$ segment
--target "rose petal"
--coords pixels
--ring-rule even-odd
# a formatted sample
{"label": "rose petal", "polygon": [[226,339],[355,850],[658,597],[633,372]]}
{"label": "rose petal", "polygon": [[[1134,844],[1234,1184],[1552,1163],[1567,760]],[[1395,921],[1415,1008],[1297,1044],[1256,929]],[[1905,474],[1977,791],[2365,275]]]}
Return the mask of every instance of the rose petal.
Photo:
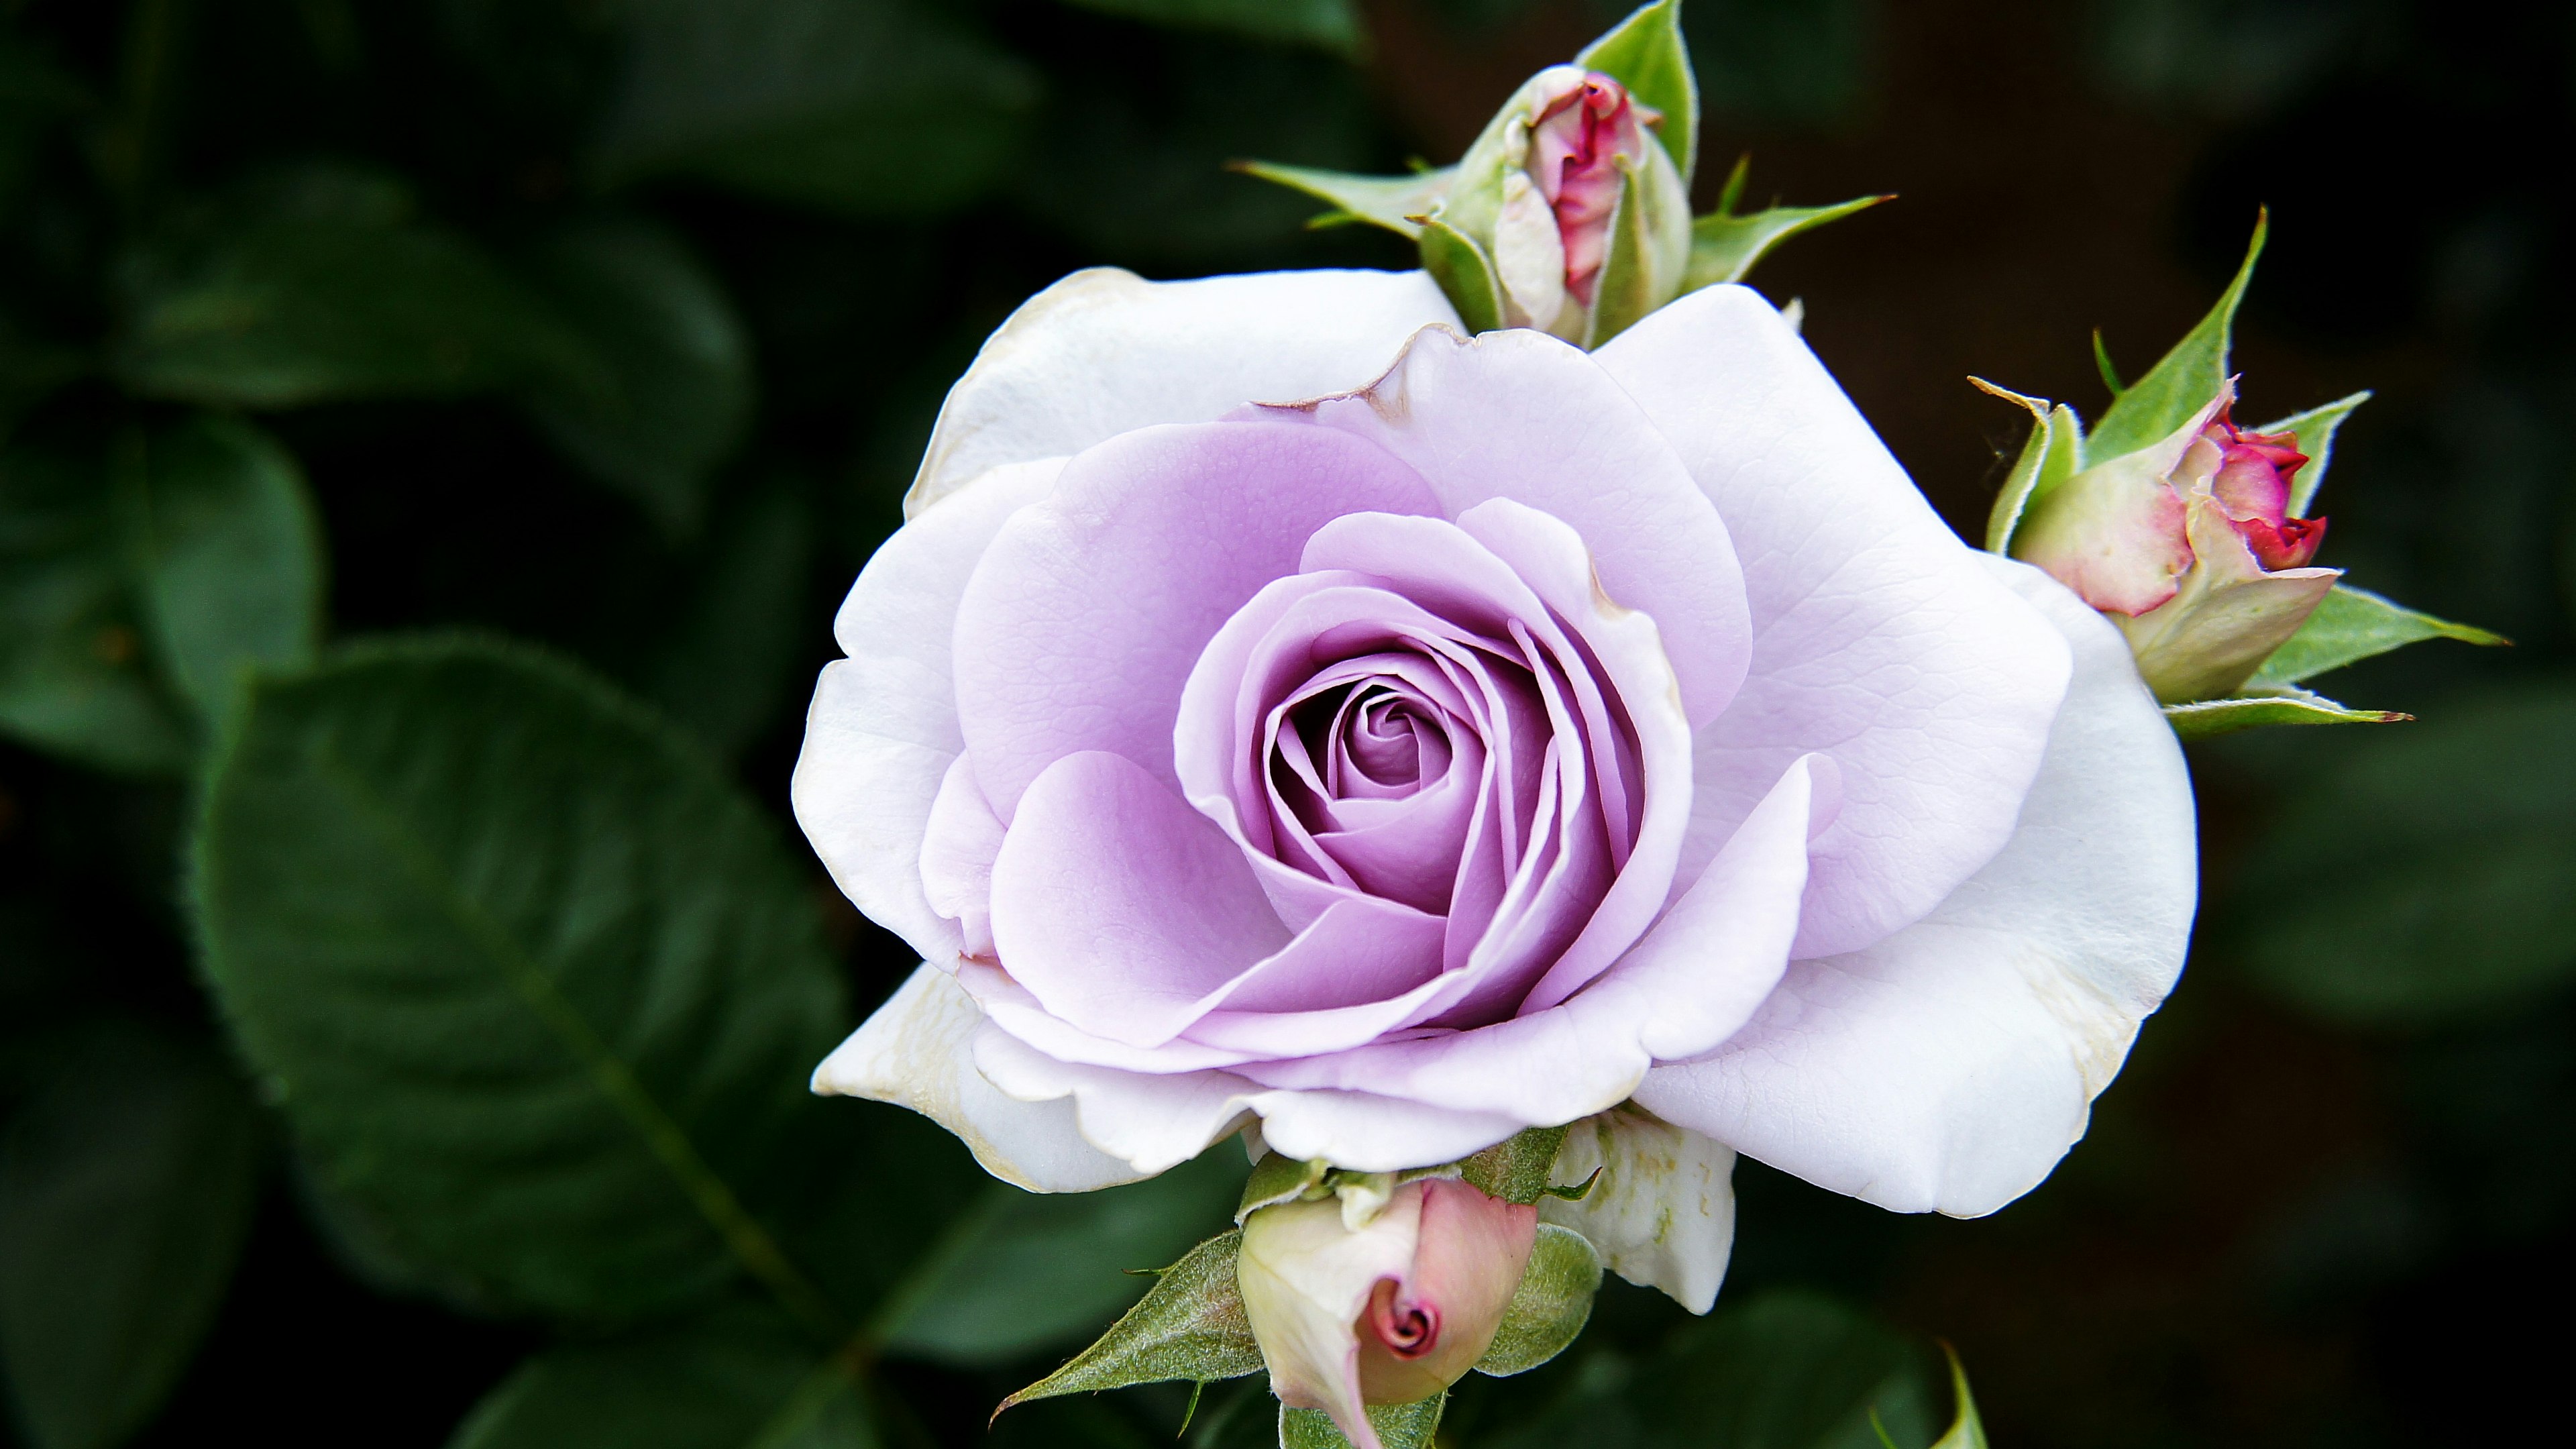
{"label": "rose petal", "polygon": [[1738,552],[1758,634],[1744,690],[1697,741],[1693,832],[1676,878],[1687,882],[1797,755],[1824,749],[1841,766],[1844,803],[1837,823],[1817,843],[1798,952],[1817,955],[1860,948],[1921,917],[2003,848],[2034,774],[2067,679],[2066,644],[2031,607],[1993,580],[1933,512],[1812,354],[1758,293],[1732,285],[1700,289],[1651,314],[1593,355],[1671,442],[1725,520]]}
{"label": "rose petal", "polygon": [[1971,1216],[1993,1211],[2039,1182],[2083,1131],[2090,1101],[2115,1075],[2141,1019],[2160,1003],[2180,971],[2194,907],[2196,852],[2189,781],[2170,729],[2138,679],[2118,630],[2037,569],[1987,557],[1990,573],[2032,603],[2070,641],[2077,664],[2068,699],[2010,845],[1920,923],[1862,952],[1797,963],[1749,1027],[1713,1053],[1690,1063],[1657,1067],[1636,1093],[1640,1105],[1813,1183],[1893,1209]]}
{"label": "rose petal", "polygon": [[1126,431],[1159,423],[1210,421],[1247,402],[1297,400],[1362,386],[1385,369],[1412,333],[1428,325],[1456,326],[1458,319],[1437,285],[1423,273],[1316,269],[1151,283],[1119,269],[1093,268],[1071,274],[1025,302],[987,341],[946,398],[904,509],[910,518],[989,467],[1074,453]]}
{"label": "rose petal", "polygon": [[1635,1106],[1622,1106],[1574,1124],[1555,1162],[1554,1180],[1570,1188],[1591,1180],[1591,1190],[1577,1201],[1545,1196],[1539,1203],[1539,1221],[1575,1229],[1594,1245],[1607,1267],[1632,1283],[1662,1290],[1694,1314],[1711,1309],[1730,1255],[1736,1215],[1731,1179],[1735,1151],[1698,1133],[1662,1121]]}
{"label": "rose petal", "polygon": [[1122,754],[1159,780],[1173,784],[1174,727],[1184,683],[1209,638],[1266,584],[1295,571],[1304,541],[1325,521],[1353,511],[1428,512],[1437,502],[1410,468],[1363,441],[1316,429],[1264,423],[1222,423],[1152,428],[1119,436],[1072,459],[1045,501],[1016,513],[993,539],[958,605],[955,637],[957,707],[977,775],[998,814],[1012,820],[1021,791],[1057,758],[1088,749]]}
{"label": "rose petal", "polygon": [[1371,439],[1416,468],[1438,494],[1444,515],[1454,518],[1490,499],[1507,498],[1564,521],[1589,547],[1609,595],[1654,618],[1678,680],[1685,710],[1695,726],[1716,715],[1733,696],[1746,671],[1752,631],[1728,528],[1645,414],[1585,353],[1538,332],[1515,328],[1470,339],[1429,331],[1416,338],[1391,371],[1362,393],[1257,413],[1298,418]]}
{"label": "rose petal", "polygon": [[962,945],[958,926],[930,906],[920,877],[923,839],[943,777],[962,747],[951,668],[954,619],[970,574],[1009,515],[1049,492],[1064,463],[1053,459],[994,470],[896,533],[868,562],[838,613],[834,635],[849,658],[826,665],[817,687],[790,793],[796,819],[842,891],[870,918],[901,936],[927,961],[950,961]]}
{"label": "rose petal", "polygon": [[811,1086],[816,1093],[862,1097],[893,1103],[926,1115],[960,1138],[986,1170],[1002,1179],[1034,1192],[1081,1192],[1137,1180],[1172,1164],[1140,1167],[1092,1148],[1079,1134],[1070,1101],[1019,1101],[1000,1092],[972,1065],[971,1040],[986,1028],[980,1011],[948,973],[924,964],[882,1006],[816,1068]]}

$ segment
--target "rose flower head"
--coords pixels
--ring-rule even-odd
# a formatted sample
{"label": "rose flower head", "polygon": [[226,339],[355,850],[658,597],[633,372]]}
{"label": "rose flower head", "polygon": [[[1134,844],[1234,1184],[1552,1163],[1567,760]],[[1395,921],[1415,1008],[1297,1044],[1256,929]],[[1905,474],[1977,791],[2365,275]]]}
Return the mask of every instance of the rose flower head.
{"label": "rose flower head", "polygon": [[1330,1414],[1357,1449],[1378,1449],[1363,1405],[1413,1403],[1446,1389],[1479,1360],[1493,1340],[1528,1262],[1537,1226],[1537,1209],[1503,1202],[1455,1179],[1430,1179],[1403,1184],[1383,1200],[1321,1198],[1260,1208],[1245,1220],[1237,1271],[1244,1311],[1262,1348],[1274,1391],[1288,1406],[1318,1409]]}
{"label": "rose flower head", "polygon": [[1286,1158],[1370,1174],[1447,1165],[1521,1133],[1607,1114],[1656,1126],[1655,1155],[1690,1171],[1630,1172],[1604,1148],[1605,1186],[1574,1211],[1608,1267],[1706,1309],[1729,1241],[1734,1151],[1894,1209],[1986,1213],[2035,1185],[2081,1132],[2089,1106],[2178,972],[2194,899],[2193,817],[2179,751],[2113,625],[2036,568],[1968,549],[1942,523],[1775,308],[1738,285],[1689,292],[1591,353],[1526,328],[1464,337],[1442,290],[1422,272],[1306,271],[1155,283],[1107,269],[1074,274],[1023,305],[948,394],[898,530],[866,565],[841,608],[792,787],[797,818],[843,891],[925,963],[816,1073],[817,1089],[905,1103],[949,1126],[995,1174],[1034,1190],[1085,1190],[1158,1174],[1245,1128]]}
{"label": "rose flower head", "polygon": [[2323,539],[2327,520],[2290,517],[2295,476],[2308,462],[2292,434],[2250,432],[2232,423],[2233,380],[2172,435],[2144,449],[2095,463],[2035,499],[2012,540],[2011,554],[2045,569],[2120,623],[2135,650],[2139,671],[2160,701],[2175,703],[2219,697],[2239,687],[2304,624],[2332,588],[2341,571],[2309,566]]}

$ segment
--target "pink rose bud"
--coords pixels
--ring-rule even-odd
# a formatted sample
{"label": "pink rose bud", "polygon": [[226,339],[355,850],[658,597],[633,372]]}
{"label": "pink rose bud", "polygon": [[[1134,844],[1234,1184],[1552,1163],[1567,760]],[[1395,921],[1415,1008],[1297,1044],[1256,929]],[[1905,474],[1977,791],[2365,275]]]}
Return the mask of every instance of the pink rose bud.
{"label": "pink rose bud", "polygon": [[2272,652],[2299,630],[2341,572],[2309,566],[2323,539],[2327,520],[2289,517],[2292,480],[2308,460],[2291,436],[2242,430],[2229,417],[2235,394],[2232,380],[2206,407],[2161,443],[2087,467],[2036,500],[2012,541],[2011,554],[2048,571],[2124,628],[2142,675],[2158,699],[2169,704],[2220,697],[2240,687]]}
{"label": "pink rose bud", "polygon": [[1461,165],[1461,181],[1442,214],[1490,251],[1507,325],[1538,328],[1580,343],[1585,339],[1610,257],[1622,191],[1634,178],[1648,294],[1655,306],[1677,294],[1688,259],[1691,223],[1686,186],[1652,128],[1661,124],[1661,114],[1636,102],[1619,80],[1569,64],[1538,72],[1506,105]]}
{"label": "pink rose bud", "polygon": [[1372,1212],[1367,1198],[1298,1201],[1255,1211],[1245,1223],[1236,1272],[1245,1310],[1269,1370],[1273,1390],[1286,1405],[1326,1411],[1357,1449],[1382,1449],[1364,1413],[1365,1405],[1415,1402],[1440,1392],[1474,1365],[1489,1348],[1526,1267],[1536,1232],[1536,1207],[1511,1205],[1454,1179],[1405,1183]]}

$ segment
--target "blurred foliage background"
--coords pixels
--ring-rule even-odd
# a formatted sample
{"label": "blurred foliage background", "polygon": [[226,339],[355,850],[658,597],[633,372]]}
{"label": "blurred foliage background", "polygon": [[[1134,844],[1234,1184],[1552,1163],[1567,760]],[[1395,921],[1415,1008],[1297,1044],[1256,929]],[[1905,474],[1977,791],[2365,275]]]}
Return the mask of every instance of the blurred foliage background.
{"label": "blurred foliage background", "polygon": [[[1409,265],[1391,238],[1300,228],[1309,204],[1219,169],[1238,155],[1361,170],[1453,156],[1511,87],[1616,16],[1585,0],[13,0],[0,7],[0,1341],[10,1442],[43,1449],[190,1443],[238,1431],[274,1444],[836,1446],[979,1443],[988,1406],[1092,1332],[1231,1205],[1229,1148],[1150,1186],[1068,1201],[990,1186],[945,1136],[891,1109],[803,1099],[802,1073],[911,963],[840,900],[785,823],[785,783],[836,597],[887,530],[943,388],[1016,301],[1074,266],[1111,262],[1158,277],[1315,264]],[[2197,749],[2209,889],[2193,965],[2065,1167],[2026,1200],[1976,1223],[1890,1217],[1746,1163],[1734,1276],[1709,1321],[1613,1282],[1579,1348],[1537,1375],[1463,1389],[1443,1437],[1461,1444],[1868,1446],[1867,1404],[1910,1449],[1946,1420],[1925,1337],[1960,1347],[1998,1442],[2028,1446],[2495,1443],[2550,1422],[2576,1214],[2576,201],[2576,11],[2496,0],[1690,0],[1712,156],[1754,151],[1756,187],[1806,201],[1890,189],[1905,199],[1790,248],[1756,282],[1807,303],[1808,336],[1939,506],[1973,536],[2021,424],[1962,375],[2094,399],[2088,328],[2133,371],[2199,316],[2263,203],[2276,234],[2239,331],[2245,395],[2265,415],[2376,387],[2338,447],[2325,560],[2419,606],[2511,634],[2515,650],[2419,649],[2365,664],[2350,693],[2414,709],[2415,725],[2248,736]],[[1168,1443],[1187,1395],[1153,1389],[1016,1410],[995,1433],[1008,1444]],[[1264,1442],[1257,1380],[1208,1393],[1189,1443]]]}

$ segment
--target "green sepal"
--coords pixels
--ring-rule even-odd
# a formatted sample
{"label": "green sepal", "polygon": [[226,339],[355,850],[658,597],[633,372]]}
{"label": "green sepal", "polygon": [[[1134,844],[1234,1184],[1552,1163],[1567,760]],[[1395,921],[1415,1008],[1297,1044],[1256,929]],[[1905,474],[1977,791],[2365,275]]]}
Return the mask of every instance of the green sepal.
{"label": "green sepal", "polygon": [[1616,162],[1621,176],[1620,194],[1611,219],[1610,242],[1583,340],[1586,350],[1596,349],[1655,309],[1659,300],[1654,294],[1653,271],[1645,225],[1641,183],[1635,167],[1623,157]]}
{"label": "green sepal", "polygon": [[2344,420],[2373,394],[2367,390],[2276,421],[2255,430],[2266,434],[2291,433],[2299,449],[2309,460],[2300,470],[2293,484],[2286,512],[2293,517],[2305,517],[2321,485],[2331,457],[2335,434]]}
{"label": "green sepal", "polygon": [[2085,466],[2081,419],[2071,406],[2012,392],[1971,376],[1970,384],[1989,394],[2020,405],[2032,414],[2033,428],[2023,450],[2004,483],[1991,512],[1984,547],[1990,552],[2005,556],[2018,523],[2041,498]]}
{"label": "green sepal", "polygon": [[1261,1208],[1322,1195],[1327,1191],[1325,1179],[1331,1165],[1322,1159],[1301,1160],[1270,1152],[1255,1163],[1246,1182],[1234,1220],[1238,1226],[1253,1212]]}
{"label": "green sepal", "polygon": [[1515,1375],[1542,1366],[1571,1345],[1584,1328],[1604,1272],[1599,1255],[1587,1238],[1574,1230],[1551,1224],[1540,1224],[1523,1277],[1507,1307],[1493,1342],[1474,1366],[1475,1371],[1495,1378]]}
{"label": "green sepal", "polygon": [[1619,80],[1636,102],[1660,112],[1663,118],[1655,133],[1688,185],[1695,165],[1698,115],[1698,89],[1681,24],[1681,0],[1657,0],[1640,8],[1584,48],[1573,63]]}
{"label": "green sepal", "polygon": [[1490,260],[1475,241],[1436,214],[1426,216],[1419,239],[1421,262],[1447,296],[1470,335],[1499,329],[1503,326],[1500,284]]}
{"label": "green sepal", "polygon": [[[1367,1406],[1365,1412],[1385,1449],[1430,1449],[1448,1396],[1446,1391],[1412,1404]],[[1280,1449],[1350,1449],[1349,1442],[1325,1413],[1317,1410],[1282,1407],[1279,1419]]]}
{"label": "green sepal", "polygon": [[1310,219],[1310,230],[1352,222],[1372,224],[1416,240],[1423,232],[1422,220],[1444,200],[1459,170],[1455,165],[1399,176],[1374,176],[1246,160],[1228,163],[1230,170],[1296,190],[1328,202],[1336,209]]}
{"label": "green sepal", "polygon": [[2369,591],[2338,584],[2327,594],[2297,633],[2264,661],[2250,683],[2255,688],[2286,687],[2352,663],[2430,638],[2448,638],[2487,647],[2508,645],[2511,641],[2490,631],[2449,621],[2405,607]]}
{"label": "green sepal", "polygon": [[2310,691],[2288,688],[2238,697],[2161,706],[2165,716],[2181,740],[2192,741],[2265,726],[2408,722],[2413,716],[2396,712],[2352,709]]}
{"label": "green sepal", "polygon": [[1975,1405],[1963,1367],[1955,1350],[1945,1343],[1941,1346],[1947,1359],[1956,1409],[1951,1427],[1933,1444],[1932,1449],[1988,1449],[1988,1441]]}
{"label": "green sepal", "polygon": [[2107,351],[2101,328],[2097,327],[2092,332],[2092,354],[2100,377],[2108,393],[2115,399],[2127,390],[2127,385],[2120,380],[2115,366]]}
{"label": "green sepal", "polygon": [[1459,1175],[1464,1181],[1489,1195],[1517,1205],[1533,1204],[1549,1191],[1551,1170],[1569,1129],[1564,1126],[1527,1129],[1458,1163]]}
{"label": "green sepal", "polygon": [[1739,282],[1773,249],[1793,236],[1893,199],[1893,195],[1875,195],[1819,207],[1773,207],[1741,217],[1732,213],[1732,202],[1740,193],[1746,166],[1740,160],[1718,210],[1693,222],[1691,251],[1681,290],[1684,294],[1712,285]]}
{"label": "green sepal", "polygon": [[1265,1363],[1244,1311],[1236,1273],[1241,1231],[1234,1229],[1200,1244],[1159,1275],[1144,1297],[1094,1343],[1050,1375],[1010,1395],[994,1410],[996,1415],[1022,1402],[1080,1392],[1093,1392],[1149,1382],[1183,1380],[1201,1383],[1244,1376],[1260,1371]]}
{"label": "green sepal", "polygon": [[2087,455],[2106,460],[2145,448],[2169,436],[2203,408],[2226,382],[2233,323],[2268,233],[2268,212],[2260,213],[2242,263],[2227,288],[2204,318],[2140,379],[2113,399],[2087,441]]}

